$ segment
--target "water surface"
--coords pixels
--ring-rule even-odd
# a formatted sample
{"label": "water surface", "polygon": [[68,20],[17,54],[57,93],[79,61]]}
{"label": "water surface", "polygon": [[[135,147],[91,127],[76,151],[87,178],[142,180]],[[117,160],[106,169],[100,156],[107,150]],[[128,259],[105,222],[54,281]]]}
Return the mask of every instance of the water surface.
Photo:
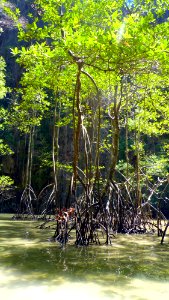
{"label": "water surface", "polygon": [[54,299],[69,299],[106,300],[115,299],[154,300],[162,298],[168,300],[169,298],[169,238],[166,236],[164,245],[160,245],[160,238],[152,235],[119,235],[113,239],[112,246],[93,246],[77,248],[72,241],[64,248],[57,243],[51,243],[48,239],[52,236],[53,232],[50,228],[43,230],[36,228],[38,222],[28,221],[14,221],[7,215],[0,215],[0,294],[2,300],[24,300],[45,299],[49,300]]}

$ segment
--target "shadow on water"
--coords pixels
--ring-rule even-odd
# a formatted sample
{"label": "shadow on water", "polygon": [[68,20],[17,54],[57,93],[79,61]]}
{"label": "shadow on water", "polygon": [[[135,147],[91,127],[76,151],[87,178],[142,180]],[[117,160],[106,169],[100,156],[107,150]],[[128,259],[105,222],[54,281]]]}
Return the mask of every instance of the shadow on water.
{"label": "shadow on water", "polygon": [[[160,241],[156,236],[134,235],[119,235],[113,241],[112,246],[93,246],[77,248],[71,243],[64,248],[60,248],[59,244],[48,242],[53,233],[50,229],[42,230],[35,228],[37,222],[25,221],[13,221],[8,217],[1,218],[0,225],[0,288],[15,288],[32,284],[41,284],[49,287],[58,286],[66,283],[87,284],[94,284],[102,287],[102,295],[115,299],[153,299],[143,295],[127,294],[135,288],[139,294],[141,290],[145,290],[142,285],[147,286],[147,293],[153,283],[161,294],[167,289],[165,284],[169,281],[169,243],[166,238],[166,243],[161,246]],[[121,294],[124,289],[126,297]],[[169,299],[165,297],[163,293],[163,299]],[[153,288],[151,292],[151,298],[152,294]]]}

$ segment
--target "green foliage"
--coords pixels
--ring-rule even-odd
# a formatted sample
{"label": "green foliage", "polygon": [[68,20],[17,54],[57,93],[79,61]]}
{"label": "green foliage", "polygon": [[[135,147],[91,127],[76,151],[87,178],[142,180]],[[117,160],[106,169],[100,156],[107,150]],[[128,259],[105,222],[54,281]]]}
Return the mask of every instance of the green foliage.
{"label": "green foliage", "polygon": [[14,183],[14,181],[8,176],[3,176],[5,175],[1,176],[0,177],[0,191],[8,190]]}
{"label": "green foliage", "polygon": [[168,167],[168,158],[167,158],[163,156],[153,154],[146,157],[145,157],[144,161],[142,161],[141,165],[149,180],[153,180],[153,177],[157,178],[158,177],[162,177],[162,178],[167,176],[169,170]]}
{"label": "green foliage", "polygon": [[5,155],[9,155],[13,154],[13,152],[7,144],[6,145],[2,139],[0,139],[0,156]]}
{"label": "green foliage", "polygon": [[119,170],[122,174],[126,176],[126,171],[128,167],[128,171],[130,172],[130,177],[133,173],[134,175],[134,169],[132,165],[130,164],[127,165],[126,161],[122,160],[119,160],[119,161],[117,165],[117,170]]}
{"label": "green foliage", "polygon": [[[146,152],[144,138],[163,137],[164,133],[168,135],[169,113],[168,99],[169,73],[168,61],[169,43],[167,38],[169,34],[169,22],[158,23],[158,18],[164,15],[166,8],[166,1],[149,1],[133,1],[132,5],[126,5],[126,1],[104,0],[100,1],[92,0],[88,1],[52,0],[36,0],[34,4],[36,11],[36,17],[29,13],[29,23],[24,27],[18,23],[18,39],[26,43],[10,50],[23,70],[19,86],[15,91],[9,114],[10,125],[25,133],[29,133],[33,126],[41,128],[43,120],[48,120],[49,134],[48,141],[44,133],[40,140],[46,139],[44,143],[39,144],[44,147],[44,152],[35,145],[35,155],[41,154],[38,161],[40,168],[52,168],[52,162],[51,147],[46,147],[45,143],[51,143],[52,139],[53,122],[58,132],[64,128],[68,129],[68,151],[62,156],[63,137],[58,136],[58,154],[59,158],[56,164],[57,169],[67,172],[72,172],[72,152],[71,145],[78,121],[78,115],[80,115],[79,160],[79,168],[89,174],[90,182],[95,180],[97,162],[99,162],[98,168],[105,178],[99,178],[100,182],[105,180],[113,160],[115,146],[114,142],[117,129],[114,122],[116,117],[118,121],[119,135],[123,145],[120,149],[120,160],[116,166],[125,176],[127,168],[134,181],[136,170],[131,156],[127,164],[125,157],[125,146],[133,156],[139,154],[140,168],[144,169],[145,177],[140,179],[145,183],[146,176],[151,180],[158,176],[165,176],[167,171],[167,158],[151,151],[149,157],[145,156]],[[79,107],[76,106],[77,90],[77,75],[81,66]],[[0,83],[3,87],[1,98],[5,95],[4,64],[2,60]],[[19,16],[19,10],[11,11],[16,23]],[[86,158],[90,172],[86,172],[84,162]],[[90,163],[84,155],[84,149],[90,158]],[[127,143],[124,137],[126,129],[128,130]],[[3,145],[1,152],[6,151]],[[56,117],[54,122],[54,113]]]}
{"label": "green foliage", "polygon": [[1,56],[0,58],[0,99],[2,99],[5,95],[7,91],[6,87],[5,86],[5,62],[3,58]]}

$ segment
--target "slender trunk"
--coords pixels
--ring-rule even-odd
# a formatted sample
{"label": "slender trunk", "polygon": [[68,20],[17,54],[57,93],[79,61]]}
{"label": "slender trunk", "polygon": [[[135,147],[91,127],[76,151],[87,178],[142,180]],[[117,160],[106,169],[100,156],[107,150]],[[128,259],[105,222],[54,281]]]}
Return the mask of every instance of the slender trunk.
{"label": "slender trunk", "polygon": [[[97,92],[98,105],[97,108],[97,139],[95,155],[95,162],[94,164],[96,168],[96,170],[94,174],[95,179],[94,184],[97,184],[97,189],[99,202],[101,201],[100,194],[100,173],[99,169],[100,149],[100,138],[101,118],[101,109],[100,96],[100,92],[96,83],[92,76],[87,72],[83,69],[81,69],[81,71],[84,75],[88,77],[95,87],[95,88]],[[87,187],[86,189],[88,194],[87,196],[89,202],[90,201],[92,189],[93,189],[93,184],[91,184],[92,166],[92,159],[91,146],[88,133],[87,134],[87,130],[85,136],[86,137],[85,142],[85,147],[86,169]],[[88,150],[87,147],[87,143],[88,145]],[[92,203],[88,203],[89,205]]]}
{"label": "slender trunk", "polygon": [[29,186],[31,186],[31,182],[32,168],[32,162],[33,154],[34,142],[34,138],[35,128],[33,125],[30,130],[29,138],[28,151],[27,165],[26,170],[26,177],[25,184]]}
{"label": "slender trunk", "polygon": [[[26,171],[26,175],[25,186],[27,187],[24,189],[28,191],[27,196],[25,200],[25,203],[27,212],[31,214],[31,215],[35,214],[33,212],[32,201],[32,197],[31,195],[33,190],[32,190],[31,186],[32,168],[33,151],[34,145],[34,139],[35,127],[33,126],[31,126],[29,137],[28,150],[27,164]],[[22,196],[21,198],[21,203],[22,201]],[[23,196],[24,192],[22,195]]]}
{"label": "slender trunk", "polygon": [[109,175],[109,181],[111,181],[114,179],[115,171],[118,159],[119,149],[119,137],[120,133],[119,124],[119,110],[120,106],[118,105],[121,103],[117,103],[117,100],[118,86],[115,87],[114,100],[114,105],[112,113],[112,132],[113,130],[112,137],[112,160]]}
{"label": "slender trunk", "polygon": [[90,178],[89,161],[90,144],[90,143],[88,134],[86,129],[82,121],[82,128],[84,143],[84,152],[85,168],[85,177],[86,175],[85,184],[85,189],[86,197],[86,201],[89,206],[91,205],[90,192]]}
{"label": "slender trunk", "polygon": [[97,138],[96,155],[96,179],[97,185],[98,199],[100,204],[103,204],[101,203],[100,190],[100,172],[99,168],[100,162],[100,138],[101,122],[101,113],[100,100],[100,96],[98,93],[98,117],[97,134]]}
{"label": "slender trunk", "polygon": [[78,69],[76,81],[76,87],[75,98],[73,108],[73,113],[74,131],[74,148],[73,167],[73,190],[75,194],[77,182],[77,168],[79,157],[79,147],[80,129],[82,121],[82,116],[80,102],[81,83],[81,70],[82,66],[79,62],[78,67]]}
{"label": "slender trunk", "polygon": [[110,171],[109,175],[109,179],[110,181],[114,179],[115,172],[118,159],[119,149],[119,133],[120,135],[119,126],[119,119],[117,114],[116,116],[115,114],[114,119],[112,123],[113,127],[113,132],[112,149],[112,162]]}
{"label": "slender trunk", "polygon": [[140,138],[138,133],[137,132],[135,136],[136,142],[136,163],[135,167],[136,177],[136,209],[141,206],[141,195],[140,178],[140,148],[139,146]]}
{"label": "slender trunk", "polygon": [[127,184],[127,188],[128,190],[128,186],[129,170],[129,153],[128,140],[129,136],[128,125],[128,98],[127,96],[126,103],[126,113],[125,128],[125,145],[126,149],[125,149],[126,165],[126,172]]}
{"label": "slender trunk", "polygon": [[54,113],[53,122],[53,129],[52,146],[52,151],[53,169],[54,178],[55,194],[55,203],[58,207],[59,203],[57,203],[58,184],[57,173],[58,169],[57,168],[58,159],[59,141],[59,126],[56,125],[56,121],[60,119],[60,109],[57,114],[57,101],[55,101]]}

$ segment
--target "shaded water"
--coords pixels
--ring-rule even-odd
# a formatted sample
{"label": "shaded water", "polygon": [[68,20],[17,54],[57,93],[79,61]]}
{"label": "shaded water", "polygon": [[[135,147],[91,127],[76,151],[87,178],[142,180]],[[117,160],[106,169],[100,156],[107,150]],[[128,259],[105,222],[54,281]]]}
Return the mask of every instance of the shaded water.
{"label": "shaded water", "polygon": [[0,299],[5,300],[47,299],[47,300],[63,298],[73,299],[104,300],[115,299],[119,300],[126,299],[142,300],[149,299],[169,299],[169,238],[166,237],[164,245],[160,246],[160,240],[157,236],[133,235],[119,235],[113,241],[112,246],[93,246],[77,248],[71,243],[64,248],[60,248],[59,244],[49,242],[48,240],[54,232],[49,229],[45,230],[36,229],[36,222],[24,221],[12,221],[9,216],[0,215]]}

